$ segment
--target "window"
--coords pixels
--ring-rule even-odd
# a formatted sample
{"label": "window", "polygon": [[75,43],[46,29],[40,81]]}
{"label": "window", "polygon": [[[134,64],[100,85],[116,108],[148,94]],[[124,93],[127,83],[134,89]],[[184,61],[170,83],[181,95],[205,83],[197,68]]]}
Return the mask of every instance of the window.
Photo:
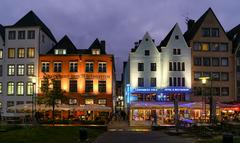
{"label": "window", "polygon": [[179,35],[175,35],[175,39],[178,40],[179,39]]}
{"label": "window", "polygon": [[220,79],[220,73],[218,72],[212,72],[212,80],[219,81]]}
{"label": "window", "polygon": [[194,57],[193,61],[194,59],[194,66],[201,66],[202,64],[202,58],[200,57]]}
{"label": "window", "polygon": [[14,90],[15,86],[14,88],[14,82],[8,82],[8,95],[14,95]]}
{"label": "window", "polygon": [[77,80],[70,80],[70,87],[69,91],[72,92],[77,92]]}
{"label": "window", "polygon": [[178,63],[174,62],[173,63],[173,71],[176,71],[177,67],[176,63],[177,64]]}
{"label": "window", "polygon": [[27,64],[27,75],[34,75],[34,65],[33,64],[29,64],[28,66]]}
{"label": "window", "polygon": [[17,75],[19,76],[23,76],[25,71],[23,70],[25,70],[25,66],[23,65],[18,65],[17,70]]}
{"label": "window", "polygon": [[156,78],[151,78],[150,84],[151,82],[151,87],[156,87]]}
{"label": "window", "polygon": [[211,43],[210,46],[210,50],[213,51],[219,51],[219,43]]}
{"label": "window", "polygon": [[211,44],[207,43],[202,43],[202,51],[209,51],[209,47],[211,47],[209,45]]}
{"label": "window", "polygon": [[185,64],[186,63],[182,62],[182,69],[180,70],[185,71]]}
{"label": "window", "polygon": [[210,28],[202,28],[202,36],[205,37],[210,37]]}
{"label": "window", "polygon": [[149,56],[150,55],[150,51],[149,50],[145,50],[145,56]]}
{"label": "window", "polygon": [[0,94],[2,94],[2,82],[0,82]]}
{"label": "window", "polygon": [[144,71],[144,63],[138,63],[138,71]]}
{"label": "window", "polygon": [[28,33],[28,39],[35,39],[35,31],[33,30],[29,30]]}
{"label": "window", "polygon": [[69,105],[77,105],[77,99],[73,98],[71,99],[69,99]]}
{"label": "window", "polygon": [[31,82],[27,82],[27,94],[28,96],[32,96],[34,92],[34,84]]}
{"label": "window", "polygon": [[175,77],[173,77],[173,86],[177,86],[177,78]]}
{"label": "window", "polygon": [[78,63],[76,62],[70,62],[69,65],[70,69],[68,70],[71,72],[77,72],[78,70]]}
{"label": "window", "polygon": [[196,51],[201,51],[201,44],[199,43],[194,43],[193,46],[193,50]]}
{"label": "window", "polygon": [[90,104],[94,104],[94,100],[92,99],[85,99],[85,103],[86,105]]}
{"label": "window", "polygon": [[42,62],[42,72],[49,72],[49,62]]}
{"label": "window", "polygon": [[106,72],[106,62],[99,62],[98,65],[98,72]]}
{"label": "window", "polygon": [[42,43],[46,42],[45,41],[45,37],[46,36],[42,35]]}
{"label": "window", "polygon": [[177,62],[177,70],[180,71],[181,71],[181,63],[179,62]]}
{"label": "window", "polygon": [[206,57],[203,57],[203,66],[210,66],[210,65],[211,61],[210,63],[210,58]]}
{"label": "window", "polygon": [[0,65],[0,77],[2,77],[3,71],[2,65]]}
{"label": "window", "polygon": [[156,71],[156,63],[151,63],[151,71]]}
{"label": "window", "polygon": [[220,46],[220,51],[223,52],[228,52],[228,44],[226,43],[221,43]]}
{"label": "window", "polygon": [[99,85],[98,90],[100,92],[106,92],[106,81],[98,81],[98,87]]}
{"label": "window", "polygon": [[106,105],[107,102],[106,99],[98,99],[98,104],[101,105]]}
{"label": "window", "polygon": [[15,58],[15,49],[13,48],[9,48],[8,51],[8,58]]}
{"label": "window", "polygon": [[3,59],[3,49],[0,49],[0,59]]}
{"label": "window", "polygon": [[202,75],[204,77],[211,77],[211,72],[203,72]]}
{"label": "window", "polygon": [[92,54],[95,55],[100,55],[100,50],[98,49],[92,49]]}
{"label": "window", "polygon": [[93,80],[86,80],[85,83],[85,92],[93,92]]}
{"label": "window", "polygon": [[172,77],[169,77],[169,86],[170,86],[174,85],[172,83]]}
{"label": "window", "polygon": [[17,95],[18,95],[22,96],[24,93],[24,83],[22,82],[18,82],[17,85]]}
{"label": "window", "polygon": [[221,90],[221,96],[228,96],[229,94],[229,88],[227,87],[222,87]]}
{"label": "window", "polygon": [[194,80],[199,80],[199,79],[201,76],[201,72],[194,72]]}
{"label": "window", "polygon": [[138,87],[144,87],[144,78],[138,78]]}
{"label": "window", "polygon": [[14,76],[15,74],[15,65],[8,65],[8,76]]}
{"label": "window", "polygon": [[56,89],[61,89],[61,80],[57,79],[55,80],[53,80],[53,88]]}
{"label": "window", "polygon": [[62,63],[60,62],[54,62],[54,72],[62,72]]}
{"label": "window", "polygon": [[173,49],[173,55],[181,55],[181,49]]}
{"label": "window", "polygon": [[[15,106],[14,105],[14,101],[7,101],[7,107]],[[14,113],[16,111],[8,109],[7,108],[7,112],[10,113]]]}
{"label": "window", "polygon": [[224,81],[228,81],[229,79],[229,74],[226,72],[221,72],[221,80]]}
{"label": "window", "polygon": [[25,49],[23,48],[18,48],[18,58],[24,58],[25,56]]}
{"label": "window", "polygon": [[177,84],[178,82],[177,86],[181,86],[181,79],[182,78],[178,77],[178,81]]}
{"label": "window", "polygon": [[182,77],[182,86],[185,86],[185,79],[186,78]]}
{"label": "window", "polygon": [[220,88],[218,87],[213,87],[212,90],[212,95],[215,96],[220,96]]}
{"label": "window", "polygon": [[169,71],[172,71],[172,62],[169,62]]}
{"label": "window", "polygon": [[55,55],[66,55],[67,54],[66,49],[55,49],[54,52]]}
{"label": "window", "polygon": [[25,31],[18,31],[18,39],[25,39]]}
{"label": "window", "polygon": [[16,38],[16,31],[9,31],[8,34],[8,39],[11,40],[15,40]]}
{"label": "window", "polygon": [[211,31],[211,36],[214,37],[219,37],[219,28],[212,28]]}
{"label": "window", "polygon": [[35,48],[28,48],[27,51],[27,57],[30,58],[34,58],[35,56]]}
{"label": "window", "polygon": [[212,59],[212,66],[219,66],[220,60],[219,62],[219,58],[215,58],[217,57],[213,58]]}
{"label": "window", "polygon": [[228,66],[228,58],[226,57],[222,58],[221,59],[221,66]]}
{"label": "window", "polygon": [[202,91],[201,87],[196,87],[192,88],[194,89],[194,95],[197,96],[201,96],[202,95]]}
{"label": "window", "polygon": [[88,72],[93,72],[93,62],[86,62],[85,65],[85,71]]}

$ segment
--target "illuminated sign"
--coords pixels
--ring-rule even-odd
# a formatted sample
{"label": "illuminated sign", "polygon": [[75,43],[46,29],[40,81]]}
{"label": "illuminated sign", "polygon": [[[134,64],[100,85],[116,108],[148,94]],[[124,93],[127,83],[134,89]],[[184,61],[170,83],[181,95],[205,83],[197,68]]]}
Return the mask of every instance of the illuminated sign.
{"label": "illuminated sign", "polygon": [[166,92],[190,92],[191,90],[192,89],[181,87],[183,88],[178,87],[180,88],[172,87],[167,87],[169,88],[164,88],[163,91]]}
{"label": "illuminated sign", "polygon": [[137,88],[133,90],[136,92],[157,92],[159,90],[155,88]]}

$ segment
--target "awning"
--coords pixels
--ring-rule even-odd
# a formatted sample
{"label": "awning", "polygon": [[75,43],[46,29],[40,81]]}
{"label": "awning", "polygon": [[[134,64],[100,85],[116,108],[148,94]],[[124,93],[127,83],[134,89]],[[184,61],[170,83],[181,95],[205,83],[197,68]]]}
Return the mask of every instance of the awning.
{"label": "awning", "polygon": [[86,105],[81,105],[75,106],[74,105],[73,110],[78,111],[105,111],[109,112],[113,110],[112,109],[111,107],[95,104],[90,104]]}

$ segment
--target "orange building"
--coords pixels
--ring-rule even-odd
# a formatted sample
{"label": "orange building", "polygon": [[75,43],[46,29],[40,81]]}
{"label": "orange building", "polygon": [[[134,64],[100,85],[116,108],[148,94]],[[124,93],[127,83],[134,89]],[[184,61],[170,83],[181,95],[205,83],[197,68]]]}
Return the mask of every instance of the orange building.
{"label": "orange building", "polygon": [[[97,38],[88,49],[77,49],[68,37],[64,36],[47,54],[40,55],[39,66],[39,82],[41,82],[45,74],[50,75],[57,75],[60,77],[58,81],[60,86],[62,90],[66,92],[69,100],[68,104],[73,105],[86,105],[91,104],[96,105],[100,105],[113,108],[113,98],[114,94],[113,89],[115,87],[114,83],[115,83],[114,59],[113,55],[106,54],[105,49],[105,41],[99,41]],[[41,86],[41,83],[38,84]]]}

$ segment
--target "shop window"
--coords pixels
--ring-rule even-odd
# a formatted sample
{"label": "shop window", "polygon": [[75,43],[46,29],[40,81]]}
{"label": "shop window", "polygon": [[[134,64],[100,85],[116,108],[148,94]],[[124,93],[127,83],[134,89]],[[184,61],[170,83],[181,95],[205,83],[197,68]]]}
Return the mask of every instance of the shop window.
{"label": "shop window", "polygon": [[69,99],[69,105],[77,105],[77,100],[78,99],[73,98]]}
{"label": "shop window", "polygon": [[94,104],[94,100],[92,99],[85,99],[85,104],[87,104],[85,105]]}
{"label": "shop window", "polygon": [[98,104],[101,105],[106,105],[107,102],[106,99],[98,99]]}

